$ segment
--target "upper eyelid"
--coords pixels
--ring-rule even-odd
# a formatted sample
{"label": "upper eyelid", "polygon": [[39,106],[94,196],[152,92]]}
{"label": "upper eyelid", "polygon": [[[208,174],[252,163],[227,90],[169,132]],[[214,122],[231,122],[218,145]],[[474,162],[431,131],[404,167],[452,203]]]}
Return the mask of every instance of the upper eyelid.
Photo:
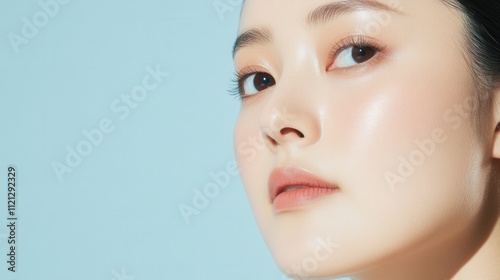
{"label": "upper eyelid", "polygon": [[[328,54],[328,58],[331,60],[343,50],[350,46],[355,46],[356,44],[363,43],[360,45],[365,45],[373,47],[379,52],[381,52],[385,50],[387,46],[379,41],[371,37],[360,34],[353,34],[345,37],[337,41],[330,49],[331,49]],[[256,66],[248,67],[248,66],[236,72],[238,77],[242,77],[246,74],[251,74],[261,72],[267,73],[274,77],[275,75],[272,70],[266,69],[266,67]]]}
{"label": "upper eyelid", "polygon": [[265,73],[271,75],[276,81],[277,73],[276,75],[276,70],[271,67],[270,65],[266,66],[260,66],[262,65],[256,66],[248,66],[248,65],[239,70],[235,71],[238,78],[247,78],[253,74],[260,73]]}
{"label": "upper eyelid", "polygon": [[235,72],[238,77],[247,77],[253,74],[260,73],[267,73],[273,76],[274,78],[274,76],[271,72],[263,67],[259,66],[247,66]]}
{"label": "upper eyelid", "polygon": [[352,35],[345,37],[336,43],[335,43],[330,52],[329,58],[333,58],[348,47],[359,46],[369,46],[375,48],[379,52],[383,51],[387,47],[374,39],[363,35]]}
{"label": "upper eyelid", "polygon": [[273,75],[266,71],[263,71],[254,67],[248,67],[250,68],[239,71],[236,72],[236,76],[239,88],[240,87],[241,87],[245,80],[251,76],[256,74],[259,73],[267,73],[272,76]]}

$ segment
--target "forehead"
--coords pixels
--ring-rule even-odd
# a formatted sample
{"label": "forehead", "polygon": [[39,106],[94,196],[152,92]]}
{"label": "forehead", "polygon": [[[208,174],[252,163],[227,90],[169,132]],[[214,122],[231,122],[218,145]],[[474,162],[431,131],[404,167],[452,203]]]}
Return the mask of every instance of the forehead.
{"label": "forehead", "polygon": [[314,9],[327,4],[337,4],[346,7],[351,7],[355,9],[361,9],[364,7],[373,7],[373,8],[386,6],[396,8],[401,5],[401,0],[306,0],[245,0],[241,16],[241,28],[248,24],[257,23],[272,19],[277,20],[284,20],[291,17],[297,20],[306,21],[308,14],[314,10]]}
{"label": "forehead", "polygon": [[410,14],[428,13],[437,8],[445,8],[441,0],[421,0],[417,1],[407,0],[306,0],[245,0],[240,20],[240,33],[251,28],[262,25],[274,25],[278,26],[281,24],[285,26],[292,24],[306,23],[311,13],[320,6],[324,6],[330,4],[336,4],[341,8],[340,14],[346,11],[351,12],[351,11],[369,9],[381,9],[388,8]]}

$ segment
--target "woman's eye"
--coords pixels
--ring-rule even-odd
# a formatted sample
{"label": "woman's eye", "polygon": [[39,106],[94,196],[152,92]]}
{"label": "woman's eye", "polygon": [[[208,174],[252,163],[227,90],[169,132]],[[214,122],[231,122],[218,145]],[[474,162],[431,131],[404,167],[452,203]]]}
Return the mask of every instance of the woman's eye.
{"label": "woman's eye", "polygon": [[269,74],[268,73],[258,72],[259,73],[255,73],[251,74],[242,80],[241,86],[242,92],[243,94],[248,95],[254,94],[259,92],[274,85],[275,85],[275,81],[273,77]]}
{"label": "woman's eye", "polygon": [[353,46],[348,48],[347,48],[338,54],[336,59],[333,65],[335,69],[336,68],[345,68],[357,65],[366,62],[377,54],[377,50],[371,47],[367,46]]}

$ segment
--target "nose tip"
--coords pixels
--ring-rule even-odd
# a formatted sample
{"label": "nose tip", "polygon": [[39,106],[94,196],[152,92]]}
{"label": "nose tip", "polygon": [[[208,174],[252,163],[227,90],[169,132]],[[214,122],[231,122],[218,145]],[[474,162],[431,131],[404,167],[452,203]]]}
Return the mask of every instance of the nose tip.
{"label": "nose tip", "polygon": [[[287,81],[282,81],[282,86],[276,86],[273,91],[266,100],[266,103],[259,113],[259,126],[264,139],[271,151],[276,152],[278,148],[288,146],[293,146],[297,148],[304,148],[315,143],[321,138],[322,120],[322,111],[320,108],[324,102],[321,94],[317,89],[303,88],[293,80]],[[319,94],[311,94],[317,92]]]}

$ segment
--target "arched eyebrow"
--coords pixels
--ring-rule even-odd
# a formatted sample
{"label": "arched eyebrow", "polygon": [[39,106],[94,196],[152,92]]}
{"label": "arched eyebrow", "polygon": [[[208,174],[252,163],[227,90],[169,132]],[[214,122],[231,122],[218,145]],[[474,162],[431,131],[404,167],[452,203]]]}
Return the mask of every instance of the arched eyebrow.
{"label": "arched eyebrow", "polygon": [[246,31],[239,35],[236,40],[233,47],[233,57],[235,56],[236,52],[240,49],[244,47],[249,47],[255,45],[263,45],[271,42],[272,40],[271,32],[266,28],[253,28]]}
{"label": "arched eyebrow", "polygon": [[[337,16],[358,11],[364,9],[380,11],[385,11],[395,13],[401,13],[399,10],[379,1],[371,0],[342,0],[325,4],[318,7],[309,13],[306,21],[309,26],[314,26],[320,24],[324,24],[332,20]],[[233,46],[233,58],[238,50],[245,47],[250,47],[256,45],[262,45],[270,43],[272,40],[272,35],[268,28],[253,28],[244,32],[238,36]]]}

